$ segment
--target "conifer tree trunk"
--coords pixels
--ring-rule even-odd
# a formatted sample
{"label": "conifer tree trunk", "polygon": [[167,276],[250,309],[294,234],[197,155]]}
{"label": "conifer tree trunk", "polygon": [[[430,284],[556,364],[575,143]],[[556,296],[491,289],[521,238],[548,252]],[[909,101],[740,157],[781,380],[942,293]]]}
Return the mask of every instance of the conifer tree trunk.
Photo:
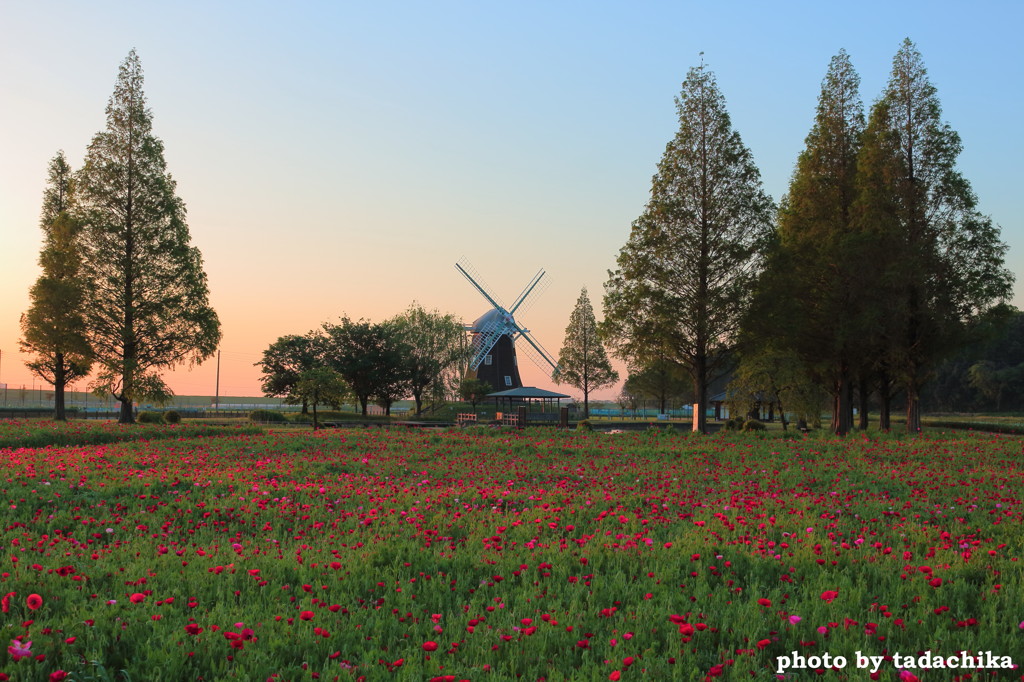
{"label": "conifer tree trunk", "polygon": [[852,390],[849,367],[843,364],[834,388],[833,431],[835,435],[844,436],[849,432],[852,426]]}
{"label": "conifer tree trunk", "polygon": [[891,412],[892,386],[888,375],[883,371],[880,377],[879,386],[880,413],[879,416],[879,429],[886,432],[890,431],[891,425],[890,418]]}
{"label": "conifer tree trunk", "polygon": [[65,375],[65,361],[63,353],[59,352],[55,354],[54,377],[54,417],[55,421],[66,421],[65,404],[65,386],[66,382]]}
{"label": "conifer tree trunk", "polygon": [[869,427],[869,400],[870,396],[869,383],[865,372],[862,372],[858,384],[859,410],[858,420],[859,418],[858,428],[866,431]]}

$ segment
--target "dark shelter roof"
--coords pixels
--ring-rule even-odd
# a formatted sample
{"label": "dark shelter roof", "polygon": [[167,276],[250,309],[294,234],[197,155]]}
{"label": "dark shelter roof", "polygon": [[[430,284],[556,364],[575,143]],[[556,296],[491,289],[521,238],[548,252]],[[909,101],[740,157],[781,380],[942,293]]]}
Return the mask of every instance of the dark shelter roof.
{"label": "dark shelter roof", "polygon": [[520,387],[512,389],[488,394],[486,398],[502,398],[525,399],[564,399],[571,396],[533,387]]}

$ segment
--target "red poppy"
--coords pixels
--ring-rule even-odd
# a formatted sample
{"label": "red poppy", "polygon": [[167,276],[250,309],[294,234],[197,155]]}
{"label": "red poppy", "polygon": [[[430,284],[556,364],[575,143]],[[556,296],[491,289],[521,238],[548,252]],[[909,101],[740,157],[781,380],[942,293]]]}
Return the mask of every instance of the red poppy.
{"label": "red poppy", "polygon": [[425,641],[422,645],[422,649],[426,652],[432,652],[437,650],[438,646],[437,642],[431,641]]}
{"label": "red poppy", "polygon": [[130,595],[129,599],[133,603],[141,603],[146,599],[145,594],[136,592]]}
{"label": "red poppy", "polygon": [[764,607],[770,607],[772,603],[770,599],[764,598],[759,598],[758,600],[758,604]]}
{"label": "red poppy", "polygon": [[821,599],[825,602],[830,603],[838,597],[839,592],[836,590],[825,590],[821,595]]}
{"label": "red poppy", "polygon": [[312,620],[314,616],[314,612],[307,610],[303,610],[305,611],[300,612],[300,619],[306,621]]}
{"label": "red poppy", "polygon": [[620,671],[616,670],[611,673],[610,674],[608,679],[614,682],[620,680],[621,675]]}
{"label": "red poppy", "polygon": [[31,610],[37,610],[43,605],[43,601],[42,597],[38,594],[33,593],[29,595],[26,599],[26,606]]}

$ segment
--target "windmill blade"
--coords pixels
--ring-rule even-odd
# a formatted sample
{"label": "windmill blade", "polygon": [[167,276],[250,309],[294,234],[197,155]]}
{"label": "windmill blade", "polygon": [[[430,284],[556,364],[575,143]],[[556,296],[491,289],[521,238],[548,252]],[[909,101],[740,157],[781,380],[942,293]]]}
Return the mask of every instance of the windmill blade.
{"label": "windmill blade", "polygon": [[553,373],[558,372],[560,368],[557,363],[541,345],[530,336],[529,331],[518,327],[519,337],[526,340],[530,347],[521,348],[531,360],[542,370],[547,372],[549,365]]}
{"label": "windmill blade", "polygon": [[481,276],[464,256],[454,265],[463,275],[493,307],[503,310],[506,310],[498,297],[489,293]]}
{"label": "windmill blade", "polygon": [[521,314],[524,313],[531,308],[535,301],[546,291],[550,284],[550,279],[544,279],[543,281],[539,281],[537,285],[528,292],[521,303],[519,304],[517,313]]}
{"label": "windmill blade", "polygon": [[473,342],[474,353],[470,365],[471,370],[476,370],[484,360],[486,356],[495,345],[502,335],[509,332],[509,327],[503,315],[497,315],[477,332],[474,333]]}
{"label": "windmill blade", "polygon": [[512,305],[508,312],[513,315],[520,307],[535,288],[540,281],[544,277],[545,273],[542,267]]}

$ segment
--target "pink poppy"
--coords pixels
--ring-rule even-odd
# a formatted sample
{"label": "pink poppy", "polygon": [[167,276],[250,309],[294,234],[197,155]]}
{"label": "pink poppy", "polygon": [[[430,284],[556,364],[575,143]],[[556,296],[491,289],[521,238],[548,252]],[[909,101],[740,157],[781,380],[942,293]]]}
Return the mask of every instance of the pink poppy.
{"label": "pink poppy", "polygon": [[23,642],[19,639],[13,639],[10,646],[8,648],[8,652],[16,663],[22,658],[32,657],[32,653],[31,648],[32,642],[30,641]]}

